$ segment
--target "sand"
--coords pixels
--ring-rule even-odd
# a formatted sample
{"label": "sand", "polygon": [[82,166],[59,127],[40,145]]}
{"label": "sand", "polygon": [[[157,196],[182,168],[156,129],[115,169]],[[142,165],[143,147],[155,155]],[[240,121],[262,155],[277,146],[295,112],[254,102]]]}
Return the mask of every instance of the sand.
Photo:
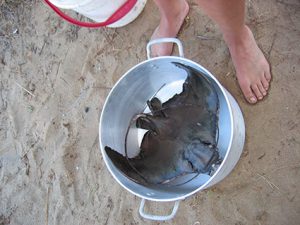
{"label": "sand", "polygon": [[[0,175],[0,224],[20,224],[24,225],[41,224],[51,225],[56,224],[160,224],[142,219],[138,213],[139,199],[124,189],[115,181],[106,168],[99,149],[98,130],[99,116],[106,97],[117,80],[129,69],[146,58],[145,47],[159,20],[158,12],[153,2],[149,1],[141,15],[132,23],[124,28],[110,29],[89,29],[75,27],[61,20],[41,1],[16,1],[0,0]],[[162,224],[212,225],[231,224],[240,225],[244,224],[297,225],[300,220],[300,90],[299,68],[300,62],[300,5],[298,0],[281,1],[263,0],[247,1],[248,15],[248,23],[252,29],[258,42],[271,64],[273,79],[269,96],[262,102],[254,106],[246,104],[235,78],[233,66],[228,51],[218,29],[192,1],[188,22],[184,26],[179,38],[183,43],[186,57],[202,65],[211,71],[239,102],[246,121],[246,142],[243,154],[238,164],[232,173],[220,183],[207,190],[192,196],[181,202],[178,213],[174,219]],[[149,203],[145,210],[159,214],[167,214],[173,203]]]}

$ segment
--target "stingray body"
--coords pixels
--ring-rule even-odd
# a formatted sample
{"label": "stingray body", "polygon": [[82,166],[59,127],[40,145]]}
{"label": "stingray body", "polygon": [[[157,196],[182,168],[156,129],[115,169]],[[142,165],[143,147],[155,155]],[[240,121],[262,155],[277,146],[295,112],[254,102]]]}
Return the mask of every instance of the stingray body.
{"label": "stingray body", "polygon": [[174,95],[171,99],[163,103],[159,99],[155,97],[146,103],[152,112],[148,114],[144,113],[139,114],[135,119],[136,127],[148,130],[145,134],[141,143],[139,155],[133,158],[129,158],[120,154],[106,145],[105,151],[116,167],[122,171],[126,176],[138,183],[143,184],[165,184],[183,175],[193,173],[209,173],[213,164],[218,163],[219,157],[216,138],[218,127],[218,117],[219,101],[216,91],[207,78],[198,71],[188,66],[178,63],[174,63],[179,67],[185,70],[188,74],[183,86],[183,91],[179,94]]}

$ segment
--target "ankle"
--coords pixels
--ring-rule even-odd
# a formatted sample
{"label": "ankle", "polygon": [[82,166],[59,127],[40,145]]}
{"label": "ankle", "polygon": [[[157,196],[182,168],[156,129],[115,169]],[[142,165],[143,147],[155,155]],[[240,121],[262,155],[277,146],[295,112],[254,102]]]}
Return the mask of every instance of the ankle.
{"label": "ankle", "polygon": [[186,0],[181,0],[171,8],[173,9],[171,10],[165,10],[160,12],[161,16],[161,22],[163,22],[167,24],[172,24],[173,21],[174,23],[174,18],[182,17],[183,15],[186,16],[186,15],[189,10],[189,6]]}
{"label": "ankle", "polygon": [[243,27],[235,31],[224,31],[223,33],[223,37],[225,41],[229,48],[233,48],[245,45],[245,43],[247,43],[252,34],[251,30],[245,25]]}

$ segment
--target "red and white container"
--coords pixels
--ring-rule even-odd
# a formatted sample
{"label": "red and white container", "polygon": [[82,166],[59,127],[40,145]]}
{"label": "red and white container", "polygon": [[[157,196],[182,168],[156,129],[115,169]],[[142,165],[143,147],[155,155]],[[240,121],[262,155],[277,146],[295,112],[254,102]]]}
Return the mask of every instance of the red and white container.
{"label": "red and white container", "polygon": [[[111,27],[121,27],[126,25],[133,21],[142,11],[147,1],[148,0],[44,0],[59,16],[72,23],[80,26],[89,27],[100,27],[104,26]],[[96,22],[97,23],[87,23],[78,21],[68,16],[58,8],[65,9],[70,9],[75,11],[83,15]]]}

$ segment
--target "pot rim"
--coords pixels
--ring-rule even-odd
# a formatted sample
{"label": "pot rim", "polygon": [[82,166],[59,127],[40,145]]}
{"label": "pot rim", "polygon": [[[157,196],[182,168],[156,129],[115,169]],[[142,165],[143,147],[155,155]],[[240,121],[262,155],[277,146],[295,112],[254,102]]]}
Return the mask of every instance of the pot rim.
{"label": "pot rim", "polygon": [[[143,199],[146,199],[152,201],[162,202],[166,202],[182,200],[206,188],[219,172],[224,165],[229,154],[229,149],[231,149],[233,138],[233,114],[230,102],[226,93],[226,91],[216,78],[205,68],[199,64],[191,60],[184,57],[172,56],[160,56],[158,57],[151,58],[141,62],[131,68],[121,76],[122,77],[118,80],[110,91],[104,103],[100,117],[99,130],[99,140],[101,153],[104,161],[110,173],[119,184],[128,191],[133,194]],[[214,174],[210,178],[210,179],[198,188],[180,197],[176,197],[167,199],[160,199],[149,196],[139,194],[124,185],[117,177],[112,171],[110,167],[108,162],[108,158],[104,150],[104,147],[101,140],[101,131],[103,116],[104,109],[105,109],[109,99],[112,94],[114,90],[125,77],[138,67],[150,62],[160,60],[162,59],[170,59],[184,61],[194,65],[194,68],[200,68],[217,84],[221,91],[225,99],[228,109],[230,117],[230,127],[231,127],[229,144],[224,158],[221,164]]]}

